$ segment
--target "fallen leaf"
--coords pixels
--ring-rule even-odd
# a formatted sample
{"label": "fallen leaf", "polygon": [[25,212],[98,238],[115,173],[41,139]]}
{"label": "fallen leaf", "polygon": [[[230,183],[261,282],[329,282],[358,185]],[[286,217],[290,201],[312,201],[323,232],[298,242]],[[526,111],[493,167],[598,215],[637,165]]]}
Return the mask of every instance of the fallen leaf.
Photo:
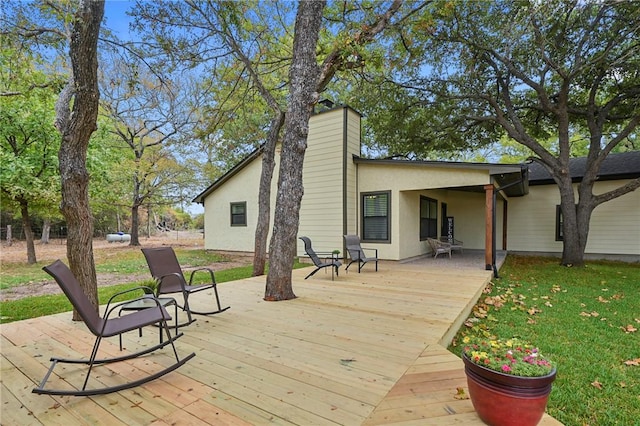
{"label": "fallen leaf", "polygon": [[476,306],[476,307],[473,312],[473,315],[478,318],[482,318],[480,319],[486,318],[487,314],[488,311],[481,306]]}
{"label": "fallen leaf", "polygon": [[546,301],[544,305],[548,307],[552,307],[553,306],[550,302]]}
{"label": "fallen leaf", "polygon": [[624,382],[620,382],[619,385],[621,388],[626,388],[626,383]]}
{"label": "fallen leaf", "polygon": [[534,315],[538,313],[542,312],[542,311],[534,307],[531,308],[527,310],[527,312],[530,315]]}
{"label": "fallen leaf", "polygon": [[496,308],[500,308],[504,306],[504,299],[500,296],[496,296],[492,297],[487,297],[484,302],[488,305],[492,305]]}
{"label": "fallen leaf", "polygon": [[533,325],[531,324],[536,324],[536,322],[533,318],[529,318],[527,322],[527,324]]}
{"label": "fallen leaf", "polygon": [[592,313],[591,311],[591,316],[594,317],[598,317],[599,315],[599,313],[595,311],[593,311]]}
{"label": "fallen leaf", "polygon": [[454,394],[454,399],[460,400],[464,400],[469,399],[469,397],[466,393],[463,387],[457,387],[456,392],[455,396]]}
{"label": "fallen leaf", "polygon": [[630,324],[626,326],[622,326],[621,328],[624,332],[628,334],[631,333],[635,332],[638,330],[632,325]]}
{"label": "fallen leaf", "polygon": [[591,314],[583,311],[578,315],[586,317],[591,317]]}
{"label": "fallen leaf", "polygon": [[637,359],[632,359],[624,361],[623,363],[628,366],[640,366],[640,358],[635,358]]}
{"label": "fallen leaf", "polygon": [[597,380],[591,383],[592,386],[600,390],[604,389],[603,388],[603,385]]}
{"label": "fallen leaf", "polygon": [[602,303],[609,303],[609,300],[606,299],[601,296],[599,296],[597,300]]}

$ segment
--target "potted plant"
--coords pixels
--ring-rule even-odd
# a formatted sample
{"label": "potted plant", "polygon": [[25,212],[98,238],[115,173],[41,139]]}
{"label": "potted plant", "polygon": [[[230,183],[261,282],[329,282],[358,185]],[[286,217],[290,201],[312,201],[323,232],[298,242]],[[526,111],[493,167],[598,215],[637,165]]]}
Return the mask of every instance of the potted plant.
{"label": "potted plant", "polygon": [[556,367],[551,361],[542,355],[539,349],[528,343],[518,339],[498,340],[484,339],[473,341],[468,336],[463,339],[462,357],[464,362],[470,398],[479,417],[487,424],[495,426],[532,426],[537,425],[544,413],[553,381],[556,376]]}

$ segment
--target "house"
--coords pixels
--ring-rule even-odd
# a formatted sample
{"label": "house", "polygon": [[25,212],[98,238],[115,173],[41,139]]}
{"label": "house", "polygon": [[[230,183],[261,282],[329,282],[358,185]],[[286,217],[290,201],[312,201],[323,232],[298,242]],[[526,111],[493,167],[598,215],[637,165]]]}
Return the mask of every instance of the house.
{"label": "house", "polygon": [[[343,234],[358,234],[364,246],[378,249],[379,259],[403,260],[429,253],[428,237],[452,236],[464,242],[464,249],[484,250],[486,269],[495,266],[495,250],[557,254],[562,252],[561,236],[557,232],[559,195],[557,187],[544,170],[534,164],[499,164],[361,158],[361,115],[346,105],[320,111],[311,117],[303,177],[304,191],[300,213],[299,235],[311,237],[316,251],[344,250]],[[205,205],[205,249],[253,252],[262,151],[260,147],[198,195],[193,201]],[[640,190],[598,206],[593,214],[587,253],[597,257],[616,256],[635,261],[640,260]],[[596,191],[603,191],[640,175],[640,152],[611,156],[596,187]],[[279,155],[276,151],[276,168],[272,184],[272,210],[275,203]],[[303,244],[299,240],[297,253],[304,256]],[[626,166],[620,174],[615,171],[623,162]],[[579,166],[576,171],[579,180]]]}

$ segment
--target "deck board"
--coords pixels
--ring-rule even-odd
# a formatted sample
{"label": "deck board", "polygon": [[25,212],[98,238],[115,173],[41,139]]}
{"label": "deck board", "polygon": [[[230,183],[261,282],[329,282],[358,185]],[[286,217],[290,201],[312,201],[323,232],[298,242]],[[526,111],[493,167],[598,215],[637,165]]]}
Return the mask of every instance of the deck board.
{"label": "deck board", "polygon": [[[379,273],[365,267],[362,272],[343,272],[332,282],[330,274],[318,274],[304,281],[309,268],[293,271],[295,301],[265,302],[262,298],[266,279],[260,276],[219,285],[222,301],[232,309],[216,316],[197,316],[197,322],[181,330],[185,333],[176,343],[180,354],[196,353],[196,357],[176,371],[143,386],[108,395],[85,398],[35,395],[30,392],[47,370],[50,356],[87,357],[95,339],[81,322],[72,322],[70,312],[1,325],[2,425],[47,424],[197,425],[382,425],[482,425],[469,401],[454,398],[457,387],[467,388],[461,360],[443,347],[465,318],[490,278],[490,272],[479,269],[451,270],[430,265],[429,258],[420,263],[381,262]],[[95,368],[99,377],[91,377],[90,383],[111,385],[143,376],[173,363],[170,351],[165,351],[123,363]],[[133,351],[157,343],[158,329],[147,328],[139,338],[137,331],[123,335],[124,350]],[[68,386],[67,381],[77,386],[84,372],[76,366],[57,367],[50,381]],[[189,298],[193,309],[205,309],[214,295],[206,290]],[[117,337],[105,341],[100,353],[106,356],[119,354]],[[542,424],[550,426],[558,423],[547,415]]]}

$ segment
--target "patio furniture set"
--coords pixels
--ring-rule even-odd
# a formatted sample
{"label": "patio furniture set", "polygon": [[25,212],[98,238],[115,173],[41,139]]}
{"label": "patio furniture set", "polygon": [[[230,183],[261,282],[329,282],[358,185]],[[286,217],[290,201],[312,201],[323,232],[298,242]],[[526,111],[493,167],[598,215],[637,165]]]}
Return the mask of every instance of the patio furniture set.
{"label": "patio furniture set", "polygon": [[[32,392],[37,394],[83,396],[106,394],[138,386],[161,377],[178,368],[194,357],[195,353],[180,357],[173,342],[183,335],[178,329],[195,321],[191,314],[211,315],[226,311],[230,306],[222,308],[213,271],[208,268],[200,268],[192,270],[188,284],[172,247],[142,249],[152,275],[157,284],[155,294],[150,287],[138,287],[118,293],[110,298],[105,309],[103,318],[86,295],[72,272],[62,261],[58,260],[42,269],[55,279],[92,334],[96,336],[92,351],[88,359],[72,359],[52,357],[50,366],[41,382]],[[94,387],[87,387],[92,370],[95,366],[128,360],[151,353],[170,345],[176,361],[166,368],[136,380],[112,386]],[[99,349],[103,338],[117,336],[122,350],[122,334],[138,329],[141,336],[143,326],[154,325],[159,329],[159,343],[134,353],[108,358],[98,358]],[[45,387],[58,363],[88,365],[83,386],[76,389],[54,389]],[[206,290],[213,290],[215,301],[214,309],[205,312],[198,312],[191,309],[189,302],[189,295]],[[116,303],[124,294],[136,292],[143,294],[134,299]],[[193,281],[196,274],[202,272],[208,275],[206,283],[197,284]],[[181,324],[177,322],[178,307],[187,313],[188,321]],[[180,306],[174,297],[161,297],[161,295],[181,293],[184,303]],[[174,318],[165,310],[170,306],[174,306]],[[170,330],[175,326],[175,333],[172,337]],[[175,323],[170,327],[168,323],[172,319]]]}
{"label": "patio furniture set", "polygon": [[[345,269],[346,273],[352,264],[357,262],[358,266],[358,272],[360,273],[364,265],[369,262],[375,262],[375,270],[378,271],[378,249],[362,248],[360,238],[356,235],[344,235],[345,246],[349,256],[350,260]],[[306,253],[316,267],[316,268],[304,278],[307,279],[320,270],[326,268],[330,268],[332,273],[332,281],[338,274],[339,269],[342,264],[338,257],[340,251],[326,252],[317,252],[313,249],[311,241],[309,237],[303,236],[299,239],[303,241]],[[429,245],[435,259],[440,254],[448,254],[450,259],[452,251],[458,251],[463,252],[463,242],[452,238],[442,237],[440,240],[431,238],[427,239]],[[367,256],[365,251],[375,252],[374,256]]]}
{"label": "patio furniture set", "polygon": [[[345,246],[349,256],[350,260],[345,269],[347,273],[349,268],[354,263],[358,263],[358,272],[360,273],[364,265],[369,262],[375,262],[375,270],[378,271],[378,254],[377,249],[362,248],[358,235],[344,235]],[[339,268],[343,263],[338,259],[339,251],[329,252],[316,252],[312,247],[311,241],[308,237],[304,236],[299,238],[303,241],[305,247],[305,251],[316,267],[312,272],[305,277],[305,280],[312,276],[318,271],[325,268],[331,268],[332,274],[332,281],[334,278],[334,272],[337,277]],[[375,256],[367,256],[365,251],[374,252]]]}
{"label": "patio furniture set", "polygon": [[[219,297],[214,272],[208,268],[197,268],[191,272],[188,283],[172,247],[142,249],[152,276],[157,284],[155,292],[149,287],[138,287],[117,293],[109,299],[102,317],[86,295],[74,274],[62,261],[58,260],[42,269],[55,279],[87,327],[96,338],[89,358],[75,359],[52,357],[50,366],[40,384],[32,390],[34,394],[86,396],[105,394],[135,387],[161,377],[178,368],[194,357],[195,353],[180,357],[173,342],[183,335],[178,329],[194,322],[193,314],[210,315],[222,313],[231,307],[222,307]],[[112,386],[87,387],[94,366],[129,360],[152,353],[170,345],[176,362],[161,370],[136,380]],[[97,358],[102,338],[119,336],[119,350],[123,349],[122,334],[138,329],[141,336],[143,326],[154,325],[159,328],[159,343],[134,353],[108,358]],[[45,387],[58,363],[88,365],[82,386],[77,389],[54,389]],[[359,274],[366,263],[373,262],[378,272],[378,249],[362,248],[358,235],[344,235],[345,246],[350,260],[345,269],[346,273],[352,264],[357,263]],[[314,251],[309,237],[299,237],[304,243],[305,251],[316,267],[305,279],[309,278],[322,269],[331,268],[332,279],[337,276],[342,263],[338,258],[339,251],[328,253]],[[189,304],[190,294],[211,289],[216,303],[211,311],[201,312],[192,310]],[[428,239],[435,257],[443,253],[451,255],[452,250],[462,250],[462,242],[455,240],[443,241]],[[121,302],[122,295],[138,291],[143,294],[139,297]],[[187,313],[187,322],[178,323],[178,307]],[[193,280],[197,273],[207,274],[206,283],[197,283]],[[183,305],[178,304],[174,297],[161,296],[177,293],[182,295]],[[166,311],[169,306],[174,306],[174,318]],[[373,252],[373,256],[366,255],[365,251]],[[171,330],[174,326],[176,331],[172,337]],[[168,322],[173,320],[174,324],[170,327]]]}

